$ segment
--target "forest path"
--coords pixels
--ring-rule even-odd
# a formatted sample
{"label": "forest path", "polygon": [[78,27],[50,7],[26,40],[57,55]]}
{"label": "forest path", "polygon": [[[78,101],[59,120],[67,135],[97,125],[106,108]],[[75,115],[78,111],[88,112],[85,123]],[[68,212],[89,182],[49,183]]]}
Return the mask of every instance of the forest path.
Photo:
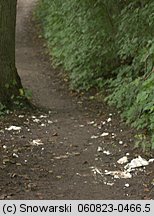
{"label": "forest path", "polygon": [[19,72],[22,79],[23,85],[27,88],[32,90],[34,97],[34,103],[37,105],[54,109],[54,108],[58,108],[63,107],[63,110],[67,106],[66,110],[71,106],[69,102],[67,104],[66,97],[64,98],[62,94],[59,94],[59,89],[56,88],[56,79],[54,74],[50,73],[49,63],[41,59],[45,57],[39,55],[42,51],[42,47],[39,40],[37,46],[35,41],[38,39],[34,36],[36,29],[32,27],[33,23],[30,23],[30,20],[29,20],[37,2],[37,0],[30,0],[32,1],[26,0],[19,0],[18,3],[17,26],[16,49],[16,55],[17,67]]}
{"label": "forest path", "polygon": [[[20,126],[22,130],[16,131],[10,131],[5,129],[5,135],[1,136],[0,144],[5,145],[0,153],[3,160],[3,165],[0,171],[1,180],[0,197],[10,199],[113,199],[139,199],[148,198],[152,195],[151,191],[145,190],[145,183],[149,188],[152,178],[151,171],[153,167],[149,166],[147,172],[139,171],[129,179],[114,179],[113,177],[105,175],[105,170],[123,170],[123,165],[116,164],[118,159],[129,153],[129,159],[135,157],[135,152],[131,149],[134,144],[134,132],[123,123],[116,112],[102,103],[93,102],[84,97],[77,98],[70,93],[65,82],[60,77],[60,72],[53,68],[49,59],[45,56],[42,41],[38,38],[36,29],[34,23],[30,18],[38,0],[18,0],[17,32],[16,43],[16,58],[17,68],[21,78],[24,87],[32,90],[33,96],[33,102],[36,106],[46,108],[46,111],[31,111],[27,113],[18,112],[6,119],[1,126],[8,128],[12,124]],[[100,175],[99,171],[103,172]]]}

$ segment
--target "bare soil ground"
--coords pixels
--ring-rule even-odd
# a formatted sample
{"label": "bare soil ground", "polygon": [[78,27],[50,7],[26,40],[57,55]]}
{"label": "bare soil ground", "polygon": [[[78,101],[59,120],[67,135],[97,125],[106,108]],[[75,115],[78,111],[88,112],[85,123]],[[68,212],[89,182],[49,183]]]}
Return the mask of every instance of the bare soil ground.
{"label": "bare soil ground", "polygon": [[[19,110],[11,113],[0,119],[0,199],[102,199],[154,199],[154,162],[145,167],[139,168],[132,172],[132,178],[115,178],[104,173],[107,171],[120,170],[124,170],[124,165],[118,164],[117,160],[127,154],[129,161],[139,155],[148,160],[153,157],[152,153],[144,153],[140,150],[134,149],[135,137],[136,131],[130,128],[121,120],[119,115],[114,108],[110,108],[104,103],[89,99],[88,95],[77,96],[69,90],[67,85],[62,78],[61,72],[52,67],[48,57],[44,53],[43,42],[38,37],[36,27],[32,19],[32,12],[35,7],[37,0],[19,0],[18,6],[17,27],[17,42],[16,49],[17,67],[23,83],[24,87],[32,90],[33,96],[32,101],[39,109]],[[10,126],[15,126],[20,128],[10,128]],[[110,133],[105,135],[100,135],[104,133]]]}

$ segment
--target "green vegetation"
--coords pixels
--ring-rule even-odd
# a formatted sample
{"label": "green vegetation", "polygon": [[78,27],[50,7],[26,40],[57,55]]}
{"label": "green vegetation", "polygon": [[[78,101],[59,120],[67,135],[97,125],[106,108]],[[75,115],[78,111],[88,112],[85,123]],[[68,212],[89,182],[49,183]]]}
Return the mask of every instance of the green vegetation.
{"label": "green vegetation", "polygon": [[[11,110],[16,109],[25,109],[29,107],[31,108],[32,106],[29,101],[32,97],[32,92],[30,90],[21,88],[19,90],[19,94],[20,95],[16,96],[13,94],[12,94],[10,102],[11,104],[11,106],[9,107],[0,102],[0,117],[9,113],[10,113]],[[7,90],[9,87],[9,85],[6,85]]]}
{"label": "green vegetation", "polygon": [[44,36],[47,40],[49,49],[54,60],[55,65],[62,65],[64,69],[68,72],[70,79],[71,87],[80,90],[89,90],[92,86],[101,91],[107,88],[108,95],[107,100],[109,104],[117,106],[122,112],[122,116],[137,129],[145,129],[152,138],[152,148],[154,148],[154,32],[153,28],[154,24],[154,1],[152,0],[73,0],[41,0],[37,14],[42,23]]}

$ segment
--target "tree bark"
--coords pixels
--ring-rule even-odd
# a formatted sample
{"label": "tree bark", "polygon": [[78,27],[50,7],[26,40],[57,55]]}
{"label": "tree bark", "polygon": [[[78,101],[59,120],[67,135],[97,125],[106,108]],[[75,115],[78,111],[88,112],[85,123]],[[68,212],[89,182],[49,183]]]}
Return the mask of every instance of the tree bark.
{"label": "tree bark", "polygon": [[1,103],[5,105],[11,104],[13,99],[14,98],[19,95],[19,89],[22,88],[21,81],[16,69],[15,62],[15,36],[16,16],[16,8],[17,0],[0,0],[0,103]]}

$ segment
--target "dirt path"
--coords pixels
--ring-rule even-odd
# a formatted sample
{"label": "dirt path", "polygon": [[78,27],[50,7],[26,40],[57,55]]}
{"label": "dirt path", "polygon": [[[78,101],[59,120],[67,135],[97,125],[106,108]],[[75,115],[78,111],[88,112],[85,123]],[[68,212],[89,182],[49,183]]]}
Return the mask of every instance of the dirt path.
{"label": "dirt path", "polygon": [[[117,164],[117,160],[128,153],[128,160],[138,156],[139,152],[132,150],[134,143],[134,132],[123,123],[116,112],[103,104],[89,101],[86,97],[77,98],[69,92],[66,85],[60,77],[58,72],[51,67],[48,58],[44,56],[43,44],[37,37],[35,28],[30,18],[37,0],[18,0],[17,35],[16,55],[18,71],[21,77],[24,87],[32,90],[33,96],[33,103],[39,107],[47,108],[46,112],[36,110],[27,112],[19,111],[11,114],[4,118],[0,123],[0,188],[0,198],[5,199],[147,199],[154,198],[153,183],[153,162],[145,169],[139,169],[132,173],[132,178],[128,179],[115,179],[111,176],[105,175],[105,170],[123,170],[124,165]],[[17,130],[8,130],[11,125],[18,126]],[[153,155],[142,155],[148,159]],[[105,137],[103,133],[108,133]]]}

